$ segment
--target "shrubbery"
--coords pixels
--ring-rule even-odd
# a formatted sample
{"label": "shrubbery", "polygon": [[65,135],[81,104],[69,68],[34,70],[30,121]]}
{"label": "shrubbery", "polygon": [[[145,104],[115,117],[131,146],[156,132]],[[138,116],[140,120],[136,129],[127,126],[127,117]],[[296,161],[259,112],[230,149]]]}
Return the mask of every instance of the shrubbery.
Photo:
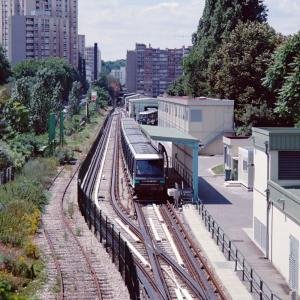
{"label": "shrubbery", "polygon": [[33,237],[37,232],[40,222],[41,213],[47,201],[47,196],[45,189],[49,184],[51,176],[56,172],[57,162],[54,158],[42,158],[27,162],[21,173],[17,176],[16,180],[0,187],[0,242],[8,247],[5,247],[10,250],[4,253],[0,259],[0,299],[26,299],[22,297],[15,296],[15,291],[20,291],[25,287],[39,274],[40,270],[35,266],[41,263],[38,261],[39,255],[38,247],[33,243]]}

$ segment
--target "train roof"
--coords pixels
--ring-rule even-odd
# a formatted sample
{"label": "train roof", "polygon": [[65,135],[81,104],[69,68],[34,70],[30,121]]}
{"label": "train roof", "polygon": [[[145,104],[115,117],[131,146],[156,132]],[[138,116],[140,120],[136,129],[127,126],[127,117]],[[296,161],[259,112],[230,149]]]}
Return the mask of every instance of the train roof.
{"label": "train roof", "polygon": [[128,118],[123,118],[121,121],[123,131],[127,141],[130,146],[130,147],[136,158],[137,159],[159,159],[164,157],[154,148],[150,142],[142,132],[139,125],[134,119]]}

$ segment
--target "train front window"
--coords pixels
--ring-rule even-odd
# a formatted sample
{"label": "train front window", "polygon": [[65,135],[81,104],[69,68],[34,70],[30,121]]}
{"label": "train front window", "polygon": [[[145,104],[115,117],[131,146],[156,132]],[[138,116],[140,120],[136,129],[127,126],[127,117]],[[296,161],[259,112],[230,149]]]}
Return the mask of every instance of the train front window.
{"label": "train front window", "polygon": [[136,163],[136,176],[143,177],[163,177],[163,170],[164,166],[163,161],[162,159],[158,160],[137,160]]}

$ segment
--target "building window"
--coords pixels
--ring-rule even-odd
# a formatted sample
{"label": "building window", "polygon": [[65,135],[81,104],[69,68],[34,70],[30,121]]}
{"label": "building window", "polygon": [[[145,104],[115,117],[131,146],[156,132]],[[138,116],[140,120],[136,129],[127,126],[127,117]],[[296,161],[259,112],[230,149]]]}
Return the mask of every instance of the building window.
{"label": "building window", "polygon": [[193,109],[191,111],[191,120],[189,121],[194,122],[201,122],[202,120],[202,112],[201,110]]}
{"label": "building window", "polygon": [[279,151],[278,156],[278,179],[281,180],[300,180],[300,151]]}

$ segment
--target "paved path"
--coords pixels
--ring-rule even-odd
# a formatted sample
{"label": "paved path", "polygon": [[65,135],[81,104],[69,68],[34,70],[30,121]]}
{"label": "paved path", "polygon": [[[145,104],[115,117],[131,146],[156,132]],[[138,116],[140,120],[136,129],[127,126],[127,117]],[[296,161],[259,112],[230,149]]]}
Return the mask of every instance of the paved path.
{"label": "paved path", "polygon": [[198,241],[201,247],[203,252],[209,261],[215,273],[219,278],[227,292],[227,293],[232,299],[243,300],[248,300],[252,299],[252,297],[240,280],[234,271],[234,262],[228,262],[210,235],[203,223],[197,212],[192,205],[186,205],[183,210],[183,214],[186,224],[191,228],[191,232]]}
{"label": "paved path", "polygon": [[[223,156],[215,156],[213,157],[199,157],[199,195],[201,199],[210,213],[247,259],[249,263],[275,293],[283,299],[289,299],[289,287],[282,275],[277,271],[270,261],[264,259],[264,255],[249,236],[253,235],[252,225],[253,211],[253,196],[252,192],[248,192],[246,188],[240,187],[224,187],[224,176],[213,176],[209,169],[214,166],[223,163]],[[200,242],[203,240],[199,237]]]}

